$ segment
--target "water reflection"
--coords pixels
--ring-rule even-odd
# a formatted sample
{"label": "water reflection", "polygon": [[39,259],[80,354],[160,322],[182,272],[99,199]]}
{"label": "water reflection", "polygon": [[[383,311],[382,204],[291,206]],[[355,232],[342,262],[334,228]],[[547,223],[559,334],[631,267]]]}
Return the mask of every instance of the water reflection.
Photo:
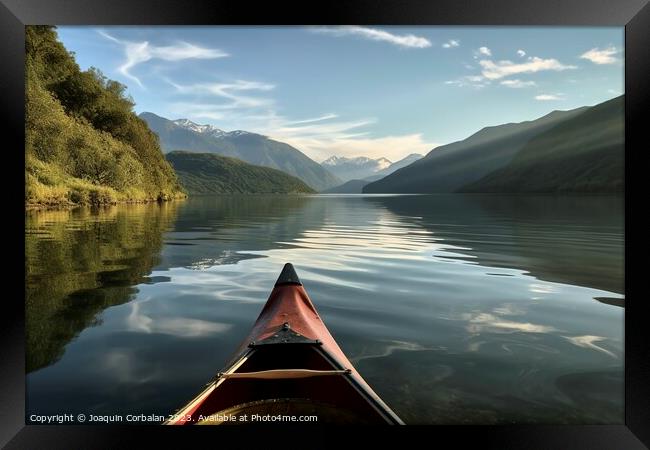
{"label": "water reflection", "polygon": [[40,413],[56,412],[64,402],[71,411],[94,413],[169,413],[190,398],[228,359],[249,330],[285,261],[293,262],[331,332],[368,382],[409,423],[622,423],[623,310],[622,305],[623,253],[622,200],[613,198],[454,196],[245,196],[194,198],[167,209],[154,206],[27,217],[29,366],[28,409]]}
{"label": "water reflection", "polygon": [[211,335],[228,331],[232,326],[229,324],[183,317],[166,318],[155,320],[141,311],[141,305],[152,299],[147,299],[131,304],[131,312],[128,317],[127,322],[127,330],[133,332],[150,334],[154,333],[161,334],[168,334],[176,337],[199,338],[207,337]]}
{"label": "water reflection", "polygon": [[487,195],[433,195],[429,196],[379,197],[367,197],[366,201],[380,205],[400,217],[410,217],[448,243],[456,245],[469,252],[468,260],[487,266],[521,269],[540,279],[587,286],[619,293],[623,293],[623,200],[615,196],[521,196]]}
{"label": "water reflection", "polygon": [[313,206],[313,198],[304,196],[234,196],[198,197],[179,205],[180,211],[173,230],[165,235],[165,244],[159,269],[182,267],[201,270],[217,265],[226,265],[235,264],[240,261],[262,257],[251,252],[283,246],[277,239],[284,236],[290,242],[305,229],[304,216],[315,222],[323,222],[328,211]]}
{"label": "water reflection", "polygon": [[135,297],[137,290],[134,286],[141,282],[152,282],[147,276],[158,262],[163,243],[162,234],[175,220],[176,204],[162,205],[108,207],[97,210],[81,209],[73,211],[30,211],[26,218],[26,367],[29,372],[52,363],[60,357],[66,344],[85,328],[98,324],[97,314],[105,308],[127,302]]}

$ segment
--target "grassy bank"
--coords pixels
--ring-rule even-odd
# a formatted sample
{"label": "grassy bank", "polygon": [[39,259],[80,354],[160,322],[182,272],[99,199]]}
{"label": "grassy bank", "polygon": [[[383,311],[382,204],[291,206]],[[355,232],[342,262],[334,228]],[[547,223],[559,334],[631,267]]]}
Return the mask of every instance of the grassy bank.
{"label": "grassy bank", "polygon": [[126,86],[106,78],[95,68],[82,72],[73,57],[58,40],[55,28],[47,26],[27,26],[26,39],[25,201],[26,207],[92,205],[170,200],[186,196],[172,168],[162,154],[157,137],[133,111],[134,103],[126,93]]}

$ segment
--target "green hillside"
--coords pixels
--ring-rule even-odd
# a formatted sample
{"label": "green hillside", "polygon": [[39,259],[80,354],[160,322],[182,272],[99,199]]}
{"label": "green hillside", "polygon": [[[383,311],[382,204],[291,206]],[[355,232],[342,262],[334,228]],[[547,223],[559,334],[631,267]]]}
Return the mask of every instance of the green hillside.
{"label": "green hillside", "polygon": [[463,188],[463,192],[560,192],[609,193],[622,192],[624,188],[624,97],[621,96],[595,106],[575,117],[571,118],[536,136],[522,148],[508,165]]}
{"label": "green hillside", "polygon": [[206,132],[201,132],[181,126],[173,121],[149,112],[144,112],[139,117],[147,122],[153,131],[158,134],[162,148],[166,151],[181,150],[202,153],[211,153],[236,158],[251,164],[277,169],[299,178],[315,190],[322,190],[339,185],[342,181],[327,170],[294,147],[259,134],[242,131],[224,132],[220,130],[217,134]]}
{"label": "green hillside", "polygon": [[167,154],[167,158],[174,168],[186,190],[191,194],[265,193],[314,193],[315,191],[302,181],[279,170],[249,164],[238,159],[207,153],[197,153],[181,151],[175,151]]}
{"label": "green hillside", "polygon": [[435,148],[423,158],[379,180],[369,184],[363,188],[363,193],[452,193],[473,182],[477,181],[490,173],[507,165],[515,155],[530,139],[567,119],[583,112],[587,108],[579,108],[568,111],[554,111],[536,120],[517,123],[511,123],[485,128],[463,140]]}
{"label": "green hillside", "polygon": [[167,200],[184,196],[171,167],[164,159],[156,136],[133,111],[134,102],[125,93],[126,86],[106,78],[96,69],[81,71],[74,58],[57,39],[56,28],[49,26],[26,26],[26,103],[25,142],[26,170],[25,201],[27,206],[92,204],[102,204],[129,201]]}

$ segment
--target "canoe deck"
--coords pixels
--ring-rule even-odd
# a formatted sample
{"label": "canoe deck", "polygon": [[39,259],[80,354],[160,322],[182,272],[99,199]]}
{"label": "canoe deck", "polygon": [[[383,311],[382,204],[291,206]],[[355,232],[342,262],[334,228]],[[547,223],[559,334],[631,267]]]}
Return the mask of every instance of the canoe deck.
{"label": "canoe deck", "polygon": [[[249,423],[252,415],[269,417],[275,415],[292,417],[305,416],[316,416],[316,423],[381,423],[402,424],[401,420],[368,385],[352,365],[328,331],[290,264],[286,264],[269,298],[251,331],[224,370],[215,377],[198,396],[177,412],[174,420],[169,420],[166,424],[216,424]],[[284,418],[284,422],[297,419]]]}

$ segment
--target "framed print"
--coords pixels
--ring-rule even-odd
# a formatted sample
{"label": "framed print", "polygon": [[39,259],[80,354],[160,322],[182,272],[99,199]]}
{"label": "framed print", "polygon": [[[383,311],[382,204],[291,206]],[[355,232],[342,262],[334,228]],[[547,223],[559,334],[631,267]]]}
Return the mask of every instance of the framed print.
{"label": "framed print", "polygon": [[7,296],[4,332],[1,443],[8,448],[124,447],[137,437],[181,445],[205,432],[190,425],[226,425],[204,436],[212,442],[269,443],[295,432],[295,445],[334,445],[345,426],[357,426],[371,440],[422,432],[458,442],[500,448],[643,448],[649,444],[648,352],[639,297],[631,295],[627,259],[629,171],[644,130],[640,118],[647,108],[649,6],[646,1],[494,2],[355,2],[315,4],[210,2],[4,1],[0,6],[3,40],[3,120],[7,127],[7,174],[24,174],[23,196],[13,192],[22,182],[6,176],[7,199],[23,210],[24,222],[8,220],[25,239],[16,251],[24,256],[24,287]]}

